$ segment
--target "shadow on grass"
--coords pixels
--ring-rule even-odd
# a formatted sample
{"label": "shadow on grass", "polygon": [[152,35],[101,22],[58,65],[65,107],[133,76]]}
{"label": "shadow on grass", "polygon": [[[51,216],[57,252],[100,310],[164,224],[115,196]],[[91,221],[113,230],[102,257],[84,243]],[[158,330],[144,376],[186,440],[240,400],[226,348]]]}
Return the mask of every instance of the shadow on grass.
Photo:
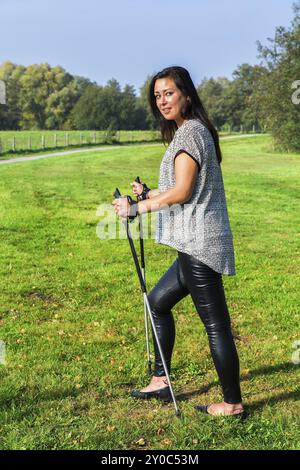
{"label": "shadow on grass", "polygon": [[[38,386],[34,387],[30,386],[25,386],[10,395],[8,394],[0,396],[0,406],[2,410],[9,408],[13,405],[16,406],[24,406],[24,404],[29,404],[33,402],[37,405],[42,402],[56,400],[60,400],[68,398],[77,398],[85,389],[78,390],[73,387],[64,388],[54,387],[48,390],[41,390]],[[246,375],[241,375],[241,382],[250,380],[255,377],[270,375],[280,372],[295,372],[297,366],[290,363],[285,363],[269,366],[264,366],[251,371]],[[300,397],[300,389],[292,391],[287,391],[264,399],[254,400],[251,404],[247,405],[247,409],[251,411],[258,410],[267,404],[271,405],[284,400],[298,400]],[[176,395],[177,401],[187,401],[193,397],[197,397],[208,392],[214,387],[219,386],[219,382],[216,380],[199,388],[187,391],[181,391]],[[125,383],[117,385],[122,388],[132,387],[134,383]],[[256,393],[254,389],[253,395]],[[287,385],[288,388],[288,380]]]}
{"label": "shadow on grass", "polygon": [[300,388],[299,388],[295,390],[296,391],[282,393],[272,396],[274,397],[254,401],[254,402],[246,406],[249,411],[256,411],[265,406],[266,405],[271,405],[284,401],[295,401],[299,400],[300,396]]}
{"label": "shadow on grass", "polygon": [[76,398],[81,392],[73,387],[65,388],[55,388],[48,390],[39,391],[36,387],[33,388],[24,386],[19,389],[17,394],[15,392],[9,396],[2,396],[0,399],[0,406],[2,411],[6,408],[10,408],[13,403],[14,406],[18,406],[33,402],[36,404],[40,403],[44,401],[61,400],[67,398]]}
{"label": "shadow on grass", "polygon": [[[248,381],[255,377],[277,374],[276,373],[280,372],[295,372],[297,367],[297,366],[291,363],[284,363],[270,366],[264,366],[250,371],[247,375],[243,374],[241,376],[241,382]],[[273,404],[280,401],[285,400],[296,400],[300,398],[300,388],[292,392],[287,392],[276,395],[273,397],[254,401],[251,405],[247,405],[249,409],[257,409],[262,407],[267,404]],[[186,401],[195,396],[208,393],[210,389],[214,387],[219,385],[219,381],[214,381],[200,388],[185,392],[181,392],[178,394],[176,396],[179,401]]]}

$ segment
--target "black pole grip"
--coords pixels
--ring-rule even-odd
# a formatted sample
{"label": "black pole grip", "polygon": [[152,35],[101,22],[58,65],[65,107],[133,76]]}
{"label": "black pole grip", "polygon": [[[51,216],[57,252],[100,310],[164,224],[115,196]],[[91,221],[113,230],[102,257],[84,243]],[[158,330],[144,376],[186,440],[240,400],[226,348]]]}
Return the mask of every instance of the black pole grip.
{"label": "black pole grip", "polygon": [[[139,279],[142,291],[146,293],[146,288],[139,264],[136,252],[131,235],[128,222],[129,221],[125,220],[123,222],[126,230],[127,236],[132,254],[136,268],[136,269]],[[118,188],[117,187],[114,193],[114,197],[117,199],[121,197],[122,197],[120,192]]]}
{"label": "black pole grip", "polygon": [[116,188],[115,192],[113,194],[115,198],[116,199],[121,198],[121,194],[118,188]]}

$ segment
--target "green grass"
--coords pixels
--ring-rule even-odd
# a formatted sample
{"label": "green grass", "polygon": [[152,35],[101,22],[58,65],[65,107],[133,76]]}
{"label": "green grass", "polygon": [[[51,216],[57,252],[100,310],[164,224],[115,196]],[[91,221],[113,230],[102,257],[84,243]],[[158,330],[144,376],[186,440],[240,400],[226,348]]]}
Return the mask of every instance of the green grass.
{"label": "green grass", "polygon": [[[222,398],[215,370],[209,353],[206,334],[190,299],[185,299],[174,308],[177,328],[172,377],[183,415],[181,421],[175,417],[172,404],[164,405],[155,401],[139,402],[129,398],[130,390],[147,385],[142,299],[127,240],[101,240],[96,236],[97,206],[111,201],[111,193],[117,185],[123,193],[130,191],[129,184],[138,173],[152,187],[156,187],[158,170],[164,147],[117,148],[110,152],[92,153],[2,166],[0,193],[0,310],[1,338],[6,344],[6,366],[0,364],[0,449],[139,449],[138,441],[144,438],[144,449],[300,449],[299,365],[292,364],[293,341],[300,339],[299,297],[299,191],[300,155],[271,153],[271,138],[263,137],[223,142],[223,175],[235,246],[237,276],[223,278],[241,363],[241,382],[245,405],[249,411],[249,419],[242,423],[226,418],[215,418],[198,415],[193,406],[200,403],[207,404]],[[147,286],[152,287],[174,259],[174,250],[146,240]]]}

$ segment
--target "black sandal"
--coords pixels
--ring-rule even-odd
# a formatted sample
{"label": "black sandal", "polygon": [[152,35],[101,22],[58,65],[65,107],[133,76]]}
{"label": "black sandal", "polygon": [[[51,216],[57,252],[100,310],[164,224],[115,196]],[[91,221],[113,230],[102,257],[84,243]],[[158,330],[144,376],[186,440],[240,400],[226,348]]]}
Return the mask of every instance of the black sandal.
{"label": "black sandal", "polygon": [[164,401],[168,401],[172,399],[169,386],[163,388],[147,392],[143,392],[138,390],[133,390],[131,393],[132,398],[143,399],[158,398],[164,400]]}

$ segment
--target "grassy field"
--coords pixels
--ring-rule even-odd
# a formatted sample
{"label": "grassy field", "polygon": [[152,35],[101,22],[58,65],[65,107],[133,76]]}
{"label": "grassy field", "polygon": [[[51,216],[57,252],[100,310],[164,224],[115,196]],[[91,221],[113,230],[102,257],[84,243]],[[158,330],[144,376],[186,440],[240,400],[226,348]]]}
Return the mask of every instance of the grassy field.
{"label": "grassy field", "polygon": [[[111,201],[111,193],[117,185],[122,192],[129,192],[129,184],[138,173],[152,187],[156,187],[159,165],[164,147],[117,148],[112,151],[86,154],[2,166],[0,193],[0,320],[1,328],[0,339],[6,344],[6,365],[0,365],[0,449],[300,449],[299,366],[292,359],[294,341],[300,340],[299,291],[299,195],[300,155],[272,153],[270,137],[263,137],[223,142],[223,174],[236,254],[236,276],[223,278],[241,363],[241,385],[249,416],[243,423],[227,418],[216,418],[200,415],[193,409],[196,404],[206,404],[222,399],[216,374],[210,356],[205,332],[190,299],[185,299],[174,308],[177,328],[172,377],[183,415],[180,420],[174,416],[173,405],[155,401],[139,402],[130,398],[130,390],[147,385],[142,299],[127,240],[101,240],[96,236],[97,206]],[[175,254],[173,250],[146,239],[147,282],[150,289],[173,261]]]}

